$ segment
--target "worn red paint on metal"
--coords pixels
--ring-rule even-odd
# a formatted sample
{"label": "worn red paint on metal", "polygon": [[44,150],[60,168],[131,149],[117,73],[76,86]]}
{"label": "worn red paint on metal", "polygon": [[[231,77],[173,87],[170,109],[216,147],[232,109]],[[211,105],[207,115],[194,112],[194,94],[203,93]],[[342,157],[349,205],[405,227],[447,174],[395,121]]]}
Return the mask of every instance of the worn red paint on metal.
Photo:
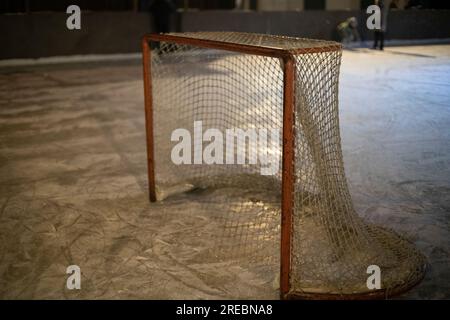
{"label": "worn red paint on metal", "polygon": [[147,151],[148,178],[149,198],[151,202],[156,201],[155,178],[154,157],[153,111],[152,104],[152,91],[151,68],[151,52],[148,40],[145,36],[142,41],[143,76],[145,108]]}

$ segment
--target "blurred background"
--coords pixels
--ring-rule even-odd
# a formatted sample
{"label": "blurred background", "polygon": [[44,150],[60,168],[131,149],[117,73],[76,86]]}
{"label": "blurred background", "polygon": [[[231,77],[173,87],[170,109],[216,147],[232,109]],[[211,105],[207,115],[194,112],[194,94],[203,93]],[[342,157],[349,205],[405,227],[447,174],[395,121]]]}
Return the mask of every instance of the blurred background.
{"label": "blurred background", "polygon": [[[149,10],[152,0],[100,0],[96,1],[80,0],[1,0],[0,5],[0,29],[5,31],[2,36],[2,46],[0,50],[0,59],[23,58],[33,58],[65,55],[127,53],[139,51],[140,37],[145,33],[154,31],[152,16]],[[170,30],[179,32],[194,31],[242,31],[314,38],[339,40],[337,25],[350,17],[355,17],[358,22],[358,30],[362,41],[371,41],[374,33],[367,29],[365,22],[368,16],[365,9],[374,2],[370,0],[201,0],[175,0],[171,2],[177,8],[171,19]],[[441,39],[450,38],[450,2],[433,0],[395,0],[386,2],[390,9],[389,16],[389,27],[385,40],[402,40]],[[71,31],[64,26],[67,18],[66,9],[71,4],[77,4],[82,10],[81,30]]]}

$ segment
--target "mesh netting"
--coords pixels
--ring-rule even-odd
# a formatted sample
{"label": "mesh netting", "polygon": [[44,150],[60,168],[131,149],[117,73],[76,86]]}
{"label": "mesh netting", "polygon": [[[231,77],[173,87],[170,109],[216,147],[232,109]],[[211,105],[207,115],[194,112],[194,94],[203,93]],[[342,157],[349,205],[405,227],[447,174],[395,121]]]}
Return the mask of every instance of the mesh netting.
{"label": "mesh netting", "polygon": [[[281,183],[282,171],[283,85],[283,61],[278,58],[186,45],[163,41],[152,53],[151,71],[154,127],[154,145],[157,198],[166,201],[184,201],[187,215],[195,213],[202,219],[207,219],[207,232],[199,232],[199,237],[210,237],[198,258],[214,261],[234,260],[242,264],[268,266],[265,272],[277,273],[279,269]],[[337,296],[380,293],[387,295],[399,293],[409,288],[422,278],[425,268],[425,259],[410,243],[392,231],[365,223],[354,211],[345,177],[340,142],[338,114],[338,82],[341,53],[340,47],[333,42],[252,34],[223,32],[219,33],[184,33],[183,37],[286,50],[294,55],[296,64],[295,83],[295,191],[292,229],[290,283],[291,293],[303,297]],[[171,157],[174,147],[179,141],[171,141],[172,132],[182,127],[191,133],[190,164],[174,164]],[[372,264],[381,268],[381,290],[367,290],[367,268]],[[206,164],[197,156],[207,151],[214,141],[216,147],[221,145],[222,155],[215,148],[216,164]],[[229,148],[226,130],[239,128],[247,133],[233,137],[234,144]],[[236,154],[239,145],[245,145],[247,151],[241,160],[227,158],[230,153]],[[210,129],[223,133],[223,140],[201,135]],[[271,174],[260,174],[270,166]],[[179,197],[187,193],[192,197]]]}

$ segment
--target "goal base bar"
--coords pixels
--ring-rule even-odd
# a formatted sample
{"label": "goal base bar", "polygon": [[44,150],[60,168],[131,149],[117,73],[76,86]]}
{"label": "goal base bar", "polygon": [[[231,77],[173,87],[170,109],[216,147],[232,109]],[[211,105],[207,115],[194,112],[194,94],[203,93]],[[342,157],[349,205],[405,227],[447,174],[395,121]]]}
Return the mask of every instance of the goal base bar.
{"label": "goal base bar", "polygon": [[422,277],[411,283],[409,285],[397,290],[391,290],[389,291],[385,289],[374,290],[365,292],[347,294],[331,293],[316,293],[306,292],[292,291],[286,294],[281,296],[281,300],[378,300],[389,299],[393,297],[398,296],[410,290],[417,285],[423,280],[427,266],[425,264],[423,267]]}

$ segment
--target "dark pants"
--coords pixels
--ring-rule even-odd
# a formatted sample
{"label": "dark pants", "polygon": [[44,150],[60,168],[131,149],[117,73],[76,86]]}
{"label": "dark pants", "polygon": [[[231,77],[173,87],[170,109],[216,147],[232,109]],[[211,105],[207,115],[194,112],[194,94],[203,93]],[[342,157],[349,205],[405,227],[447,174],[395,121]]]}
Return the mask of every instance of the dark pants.
{"label": "dark pants", "polygon": [[158,33],[168,33],[170,30],[170,16],[154,16],[154,22],[155,32]]}
{"label": "dark pants", "polygon": [[376,49],[378,46],[378,42],[380,42],[380,50],[383,50],[384,46],[384,32],[382,31],[375,31],[375,37],[374,44],[373,48]]}
{"label": "dark pants", "polygon": [[[170,31],[170,15],[157,14],[153,14],[153,20],[154,32],[159,34],[160,33],[169,33]],[[157,42],[151,44],[152,49],[158,49],[160,48],[160,44],[161,43]]]}

